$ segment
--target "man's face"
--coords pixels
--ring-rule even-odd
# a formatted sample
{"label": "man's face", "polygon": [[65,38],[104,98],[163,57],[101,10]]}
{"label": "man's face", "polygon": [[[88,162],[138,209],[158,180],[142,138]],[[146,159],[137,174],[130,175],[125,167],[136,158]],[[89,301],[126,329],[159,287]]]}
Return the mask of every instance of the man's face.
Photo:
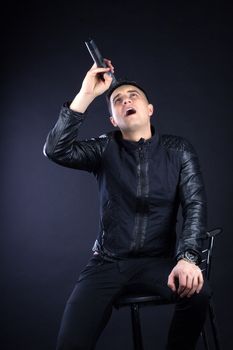
{"label": "man's face", "polygon": [[139,130],[144,127],[150,125],[150,118],[153,113],[153,105],[149,104],[147,99],[144,93],[138,88],[132,85],[123,85],[118,88],[114,90],[110,98],[111,109],[112,111],[112,115],[110,119],[112,123],[115,127],[118,126],[121,130],[126,131],[134,131]]}

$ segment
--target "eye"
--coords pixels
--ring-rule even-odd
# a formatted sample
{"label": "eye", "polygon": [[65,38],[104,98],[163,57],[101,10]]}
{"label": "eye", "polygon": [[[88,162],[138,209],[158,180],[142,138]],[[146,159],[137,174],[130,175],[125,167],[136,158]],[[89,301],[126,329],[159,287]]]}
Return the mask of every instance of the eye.
{"label": "eye", "polygon": [[137,97],[139,95],[135,92],[134,92],[130,94],[131,99],[133,97]]}
{"label": "eye", "polygon": [[114,101],[114,105],[121,102],[122,100],[122,98],[118,97],[120,98],[115,99]]}

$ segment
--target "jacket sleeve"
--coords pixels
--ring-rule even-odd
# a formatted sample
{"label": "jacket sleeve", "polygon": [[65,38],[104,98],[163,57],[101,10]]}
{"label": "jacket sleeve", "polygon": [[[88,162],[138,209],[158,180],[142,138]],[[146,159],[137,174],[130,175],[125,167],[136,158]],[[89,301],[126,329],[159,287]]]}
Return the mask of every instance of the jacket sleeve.
{"label": "jacket sleeve", "polygon": [[46,140],[43,151],[45,156],[46,156],[53,161],[63,166],[95,173],[97,172],[101,162],[102,154],[106,146],[108,138],[105,134],[97,138],[93,138],[88,140],[77,140],[79,129],[85,118],[86,115],[70,110],[67,103],[62,106],[58,120],[53,129],[49,133]]}
{"label": "jacket sleeve", "polygon": [[201,260],[202,244],[203,240],[206,236],[207,224],[207,202],[204,184],[200,168],[198,157],[192,145],[187,140],[183,140],[183,149],[181,152],[181,168],[179,186],[179,194],[182,208],[183,222],[182,231],[178,239],[176,256],[185,251],[190,250],[197,254],[199,259],[199,264]]}

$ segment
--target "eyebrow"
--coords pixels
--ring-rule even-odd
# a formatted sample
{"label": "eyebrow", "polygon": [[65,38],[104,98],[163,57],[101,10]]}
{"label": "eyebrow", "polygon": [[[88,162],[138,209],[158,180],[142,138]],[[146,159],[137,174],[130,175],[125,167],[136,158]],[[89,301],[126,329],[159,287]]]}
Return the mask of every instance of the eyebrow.
{"label": "eyebrow", "polygon": [[[140,92],[137,90],[127,90],[127,93],[130,93],[135,92],[139,94],[140,96]],[[113,99],[112,101],[114,104],[115,99],[119,97],[121,94],[122,93],[118,93]]]}

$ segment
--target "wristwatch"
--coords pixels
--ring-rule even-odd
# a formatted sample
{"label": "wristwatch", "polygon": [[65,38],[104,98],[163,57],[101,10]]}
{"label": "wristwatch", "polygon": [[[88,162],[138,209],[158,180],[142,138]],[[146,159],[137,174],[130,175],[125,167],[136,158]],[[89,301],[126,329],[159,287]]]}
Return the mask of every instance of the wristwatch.
{"label": "wristwatch", "polygon": [[187,250],[188,251],[183,252],[178,255],[177,260],[178,261],[182,259],[188,262],[192,263],[197,264],[199,259],[198,260],[198,255],[197,255],[191,251]]}

